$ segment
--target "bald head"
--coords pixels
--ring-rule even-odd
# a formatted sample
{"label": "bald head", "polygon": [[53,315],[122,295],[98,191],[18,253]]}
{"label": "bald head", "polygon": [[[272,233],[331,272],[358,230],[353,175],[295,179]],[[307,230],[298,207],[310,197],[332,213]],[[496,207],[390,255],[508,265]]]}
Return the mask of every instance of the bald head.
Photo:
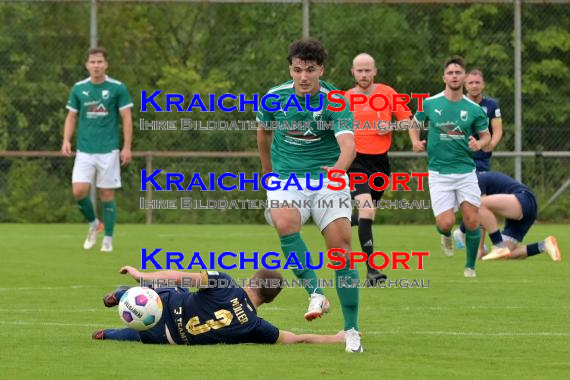
{"label": "bald head", "polygon": [[353,60],[353,69],[355,66],[362,65],[371,65],[374,69],[375,67],[375,62],[374,58],[370,55],[366,53],[361,53],[356,56]]}
{"label": "bald head", "polygon": [[377,73],[374,58],[370,55],[366,53],[361,53],[356,56],[353,60],[352,74],[355,79],[357,85],[356,86],[357,91],[365,93],[369,90],[374,83],[374,79]]}

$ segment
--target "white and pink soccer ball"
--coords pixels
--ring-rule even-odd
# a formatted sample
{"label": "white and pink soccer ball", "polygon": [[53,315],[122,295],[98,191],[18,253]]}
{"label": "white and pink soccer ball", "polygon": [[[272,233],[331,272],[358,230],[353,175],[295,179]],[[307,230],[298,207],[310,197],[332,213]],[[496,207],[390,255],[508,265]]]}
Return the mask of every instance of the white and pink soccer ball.
{"label": "white and pink soccer ball", "polygon": [[149,288],[143,287],[133,287],[126,291],[120,300],[118,307],[121,320],[130,328],[140,331],[148,330],[157,324],[161,317],[163,308],[161,299],[155,291]]}

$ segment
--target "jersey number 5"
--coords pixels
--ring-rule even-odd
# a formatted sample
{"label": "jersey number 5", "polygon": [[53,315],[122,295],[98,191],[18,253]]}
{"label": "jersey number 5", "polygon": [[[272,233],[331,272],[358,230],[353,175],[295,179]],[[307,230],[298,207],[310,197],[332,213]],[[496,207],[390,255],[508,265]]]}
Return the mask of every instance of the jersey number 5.
{"label": "jersey number 5", "polygon": [[230,311],[223,309],[214,312],[216,319],[211,319],[206,321],[205,323],[201,324],[198,316],[190,318],[186,326],[186,330],[192,335],[198,335],[210,331],[211,329],[215,330],[220,329],[229,325],[233,319],[233,315]]}

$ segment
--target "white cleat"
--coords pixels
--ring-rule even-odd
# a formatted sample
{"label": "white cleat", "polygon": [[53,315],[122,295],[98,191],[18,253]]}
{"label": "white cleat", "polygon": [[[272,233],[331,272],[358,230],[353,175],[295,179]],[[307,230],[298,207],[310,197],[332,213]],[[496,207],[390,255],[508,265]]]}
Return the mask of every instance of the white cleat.
{"label": "white cleat", "polygon": [[321,318],[323,314],[328,312],[330,308],[330,303],[327,298],[323,295],[317,293],[313,293],[310,297],[309,307],[307,312],[304,316],[307,321],[311,321],[317,318]]}
{"label": "white cleat", "polygon": [[102,222],[98,221],[97,226],[95,227],[91,226],[89,227],[87,236],[84,242],[83,248],[86,250],[89,250],[93,248],[93,247],[96,243],[98,234],[103,230],[104,226]]}
{"label": "white cleat", "polygon": [[472,268],[464,268],[464,277],[467,278],[476,278],[476,271]]}
{"label": "white cleat", "polygon": [[448,237],[444,235],[441,235],[441,246],[442,252],[445,256],[450,257],[454,255],[453,246],[453,240],[451,236]]}
{"label": "white cleat", "polygon": [[493,247],[493,249],[489,253],[482,257],[483,262],[484,261],[493,260],[504,259],[508,259],[512,257],[512,254],[508,248],[504,247]]}
{"label": "white cleat", "polygon": [[561,254],[558,245],[557,240],[554,236],[550,236],[545,239],[545,249],[546,253],[550,256],[552,260],[557,262],[562,260],[561,259]]}
{"label": "white cleat", "polygon": [[112,237],[106,236],[104,236],[101,249],[101,252],[111,252],[113,251],[112,242]]}
{"label": "white cleat", "polygon": [[346,345],[345,347],[345,351],[351,353],[359,353],[363,352],[363,348],[361,344],[360,333],[353,328],[352,329],[345,331],[345,341]]}
{"label": "white cleat", "polygon": [[465,247],[465,234],[459,229],[455,229],[453,232],[453,236],[455,243],[455,247],[458,249],[464,249]]}

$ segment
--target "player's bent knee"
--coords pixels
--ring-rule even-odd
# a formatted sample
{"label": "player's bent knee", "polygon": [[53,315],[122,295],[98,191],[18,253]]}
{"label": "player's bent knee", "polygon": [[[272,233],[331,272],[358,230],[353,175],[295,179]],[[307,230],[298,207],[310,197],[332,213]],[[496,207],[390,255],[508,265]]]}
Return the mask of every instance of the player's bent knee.
{"label": "player's bent knee", "polygon": [[443,219],[441,220],[437,220],[437,225],[440,230],[446,232],[451,231],[455,223],[455,220],[451,219]]}
{"label": "player's bent knee", "polygon": [[477,213],[473,213],[475,214],[467,214],[463,216],[463,222],[466,228],[472,230],[477,229],[480,223],[479,218]]}
{"label": "player's bent knee", "polygon": [[284,236],[299,232],[301,228],[301,226],[298,220],[294,219],[283,218],[277,218],[272,221],[277,231],[280,236]]}
{"label": "player's bent knee", "polygon": [[101,200],[106,202],[111,201],[114,199],[114,190],[112,189],[99,189],[99,193],[100,197]]}
{"label": "player's bent knee", "polygon": [[74,188],[72,192],[75,200],[80,200],[85,198],[88,197],[89,193],[89,189],[76,189]]}
{"label": "player's bent knee", "polygon": [[359,218],[362,219],[367,219],[374,220],[375,214],[375,209],[371,208],[361,208],[363,209],[359,209]]}

